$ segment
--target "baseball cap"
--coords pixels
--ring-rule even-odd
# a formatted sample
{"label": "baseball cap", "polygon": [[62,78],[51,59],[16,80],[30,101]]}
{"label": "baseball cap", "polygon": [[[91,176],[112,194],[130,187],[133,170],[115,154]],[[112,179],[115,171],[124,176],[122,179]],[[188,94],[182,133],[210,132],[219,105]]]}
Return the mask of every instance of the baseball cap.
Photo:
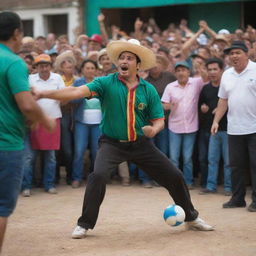
{"label": "baseball cap", "polygon": [[221,34],[228,35],[231,33],[226,29],[222,29],[218,31],[219,36]]}
{"label": "baseball cap", "polygon": [[230,51],[234,49],[240,49],[244,51],[244,52],[248,52],[248,48],[247,47],[243,41],[233,41],[233,42],[229,48],[224,49],[224,53],[227,54],[229,54]]}
{"label": "baseball cap", "polygon": [[181,62],[177,62],[174,67],[176,70],[176,68],[181,66],[186,68],[190,70],[190,68],[189,64],[185,61],[179,61]]}
{"label": "baseball cap", "polygon": [[42,54],[38,55],[35,59],[35,60],[34,64],[47,63],[52,63],[51,58],[49,55],[45,54]]}
{"label": "baseball cap", "polygon": [[102,44],[102,37],[98,34],[93,34],[89,39],[89,41],[94,41],[99,43]]}

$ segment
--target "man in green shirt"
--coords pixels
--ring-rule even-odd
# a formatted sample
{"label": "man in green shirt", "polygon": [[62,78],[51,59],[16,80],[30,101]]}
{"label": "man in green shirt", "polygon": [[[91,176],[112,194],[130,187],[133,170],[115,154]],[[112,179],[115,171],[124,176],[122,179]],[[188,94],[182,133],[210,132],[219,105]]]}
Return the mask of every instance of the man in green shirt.
{"label": "man in green shirt", "polygon": [[0,254],[8,218],[13,211],[19,194],[23,175],[23,154],[25,127],[25,118],[30,125],[34,126],[41,122],[48,130],[53,130],[55,126],[55,121],[46,116],[42,111],[33,98],[29,90],[28,79],[28,73],[26,65],[24,61],[13,52],[18,52],[20,47],[23,34],[21,20],[17,14],[10,12],[1,12],[0,15],[0,100]]}
{"label": "man in green shirt", "polygon": [[111,173],[121,162],[130,161],[134,163],[145,172],[159,184],[167,189],[177,205],[180,205],[184,210],[186,214],[186,220],[188,229],[208,231],[213,230],[213,227],[207,224],[198,217],[198,213],[194,208],[190,199],[189,192],[183,178],[181,171],[174,166],[167,157],[156,148],[150,139],[163,129],[164,125],[164,115],[159,96],[153,85],[138,77],[137,73],[139,69],[145,70],[155,66],[155,56],[153,52],[147,48],[140,45],[138,41],[133,38],[128,41],[114,41],[107,46],[107,51],[110,58],[116,65],[118,69],[118,73],[98,78],[85,86],[76,87],[55,91],[34,92],[37,98],[44,97],[60,100],[69,100],[77,98],[94,96],[95,95],[100,98],[103,114],[101,126],[103,135],[99,141],[99,149],[97,155],[93,172],[89,175],[85,193],[83,206],[82,215],[78,220],[77,226],[72,234],[72,238],[84,238],[88,229],[93,229],[96,223],[100,206],[104,198],[107,181]]}

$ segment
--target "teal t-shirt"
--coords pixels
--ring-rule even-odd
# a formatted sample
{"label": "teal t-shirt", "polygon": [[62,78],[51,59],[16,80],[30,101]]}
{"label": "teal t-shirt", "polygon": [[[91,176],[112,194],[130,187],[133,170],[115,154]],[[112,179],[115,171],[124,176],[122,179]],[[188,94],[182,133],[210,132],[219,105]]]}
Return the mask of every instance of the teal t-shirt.
{"label": "teal t-shirt", "polygon": [[92,82],[87,85],[94,96],[96,93],[101,103],[102,115],[101,129],[103,134],[116,139],[134,141],[138,137],[143,135],[142,127],[149,124],[152,120],[164,118],[164,114],[161,102],[158,94],[154,86],[140,78],[138,85],[136,88],[129,89],[119,77],[118,72],[104,77],[97,78]]}
{"label": "teal t-shirt", "polygon": [[29,91],[28,76],[28,72],[27,67],[24,61],[18,56],[12,52],[10,48],[3,44],[0,44],[0,150],[8,150],[6,151],[22,150],[24,146],[25,124],[25,119],[18,107],[14,97],[14,95],[20,92],[25,91]]}
{"label": "teal t-shirt", "polygon": [[85,99],[84,109],[87,110],[101,110],[101,105],[99,99],[95,98],[90,98],[92,99]]}

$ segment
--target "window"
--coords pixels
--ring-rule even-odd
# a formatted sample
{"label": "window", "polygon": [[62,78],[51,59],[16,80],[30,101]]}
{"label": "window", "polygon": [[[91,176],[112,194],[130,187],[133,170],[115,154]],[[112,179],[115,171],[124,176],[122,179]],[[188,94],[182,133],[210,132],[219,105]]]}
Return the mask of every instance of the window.
{"label": "window", "polygon": [[32,37],[34,36],[33,33],[33,28],[34,24],[33,20],[22,20],[23,28],[24,32],[24,36],[28,36]]}
{"label": "window", "polygon": [[59,15],[45,15],[44,22],[45,20],[46,33],[53,33],[57,35],[58,36],[64,34],[68,34],[68,15],[66,14],[63,14]]}

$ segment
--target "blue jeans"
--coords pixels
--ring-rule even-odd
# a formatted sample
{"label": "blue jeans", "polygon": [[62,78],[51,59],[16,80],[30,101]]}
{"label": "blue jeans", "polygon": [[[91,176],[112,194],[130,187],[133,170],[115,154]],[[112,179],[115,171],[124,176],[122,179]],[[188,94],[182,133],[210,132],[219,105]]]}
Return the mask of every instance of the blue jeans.
{"label": "blue jeans", "polygon": [[139,180],[143,183],[141,184],[151,182],[152,180],[145,172],[137,167],[134,163],[130,163],[129,166],[130,173],[132,177],[135,177],[136,169],[138,172],[138,176]]}
{"label": "blue jeans", "polygon": [[0,151],[0,217],[9,217],[15,208],[18,196],[20,192],[23,174],[24,158],[24,153],[23,149],[18,151]]}
{"label": "blue jeans", "polygon": [[209,161],[208,170],[207,189],[212,190],[216,190],[217,186],[217,181],[219,166],[220,157],[222,156],[224,164],[224,190],[227,191],[231,191],[231,169],[229,165],[229,159],[228,140],[228,136],[226,131],[219,131],[216,135],[211,135],[209,144],[209,148],[208,161]]}
{"label": "blue jeans", "polygon": [[98,140],[101,134],[100,127],[99,129],[99,124],[84,124],[79,122],[75,122],[74,143],[74,154],[73,167],[72,180],[80,181],[83,179],[84,155],[88,147],[88,145],[90,145],[91,157],[91,171],[93,171],[93,168],[98,148]]}
{"label": "blue jeans", "polygon": [[[27,189],[31,189],[32,187],[33,174],[33,170],[37,154],[40,150],[33,150],[30,142],[29,137],[28,135],[25,141],[25,150],[24,171],[24,175],[22,185],[22,190]],[[47,191],[51,188],[55,187],[55,180],[56,164],[55,151],[53,150],[43,150],[43,184],[46,191]]]}
{"label": "blue jeans", "polygon": [[193,166],[192,157],[194,145],[196,137],[196,132],[190,133],[186,133],[180,134],[169,131],[170,149],[170,158],[174,165],[179,168],[179,162],[180,156],[182,153],[183,165],[183,173],[185,181],[187,185],[192,185],[193,183]]}
{"label": "blue jeans", "polygon": [[158,149],[162,152],[168,157],[169,157],[169,132],[168,128],[165,128],[157,134],[153,139],[154,143]]}
{"label": "blue jeans", "polygon": [[208,171],[208,150],[210,137],[210,133],[209,132],[204,130],[200,130],[198,134],[198,157],[200,168],[201,176],[201,180],[200,182],[201,186],[205,188],[207,183]]}

